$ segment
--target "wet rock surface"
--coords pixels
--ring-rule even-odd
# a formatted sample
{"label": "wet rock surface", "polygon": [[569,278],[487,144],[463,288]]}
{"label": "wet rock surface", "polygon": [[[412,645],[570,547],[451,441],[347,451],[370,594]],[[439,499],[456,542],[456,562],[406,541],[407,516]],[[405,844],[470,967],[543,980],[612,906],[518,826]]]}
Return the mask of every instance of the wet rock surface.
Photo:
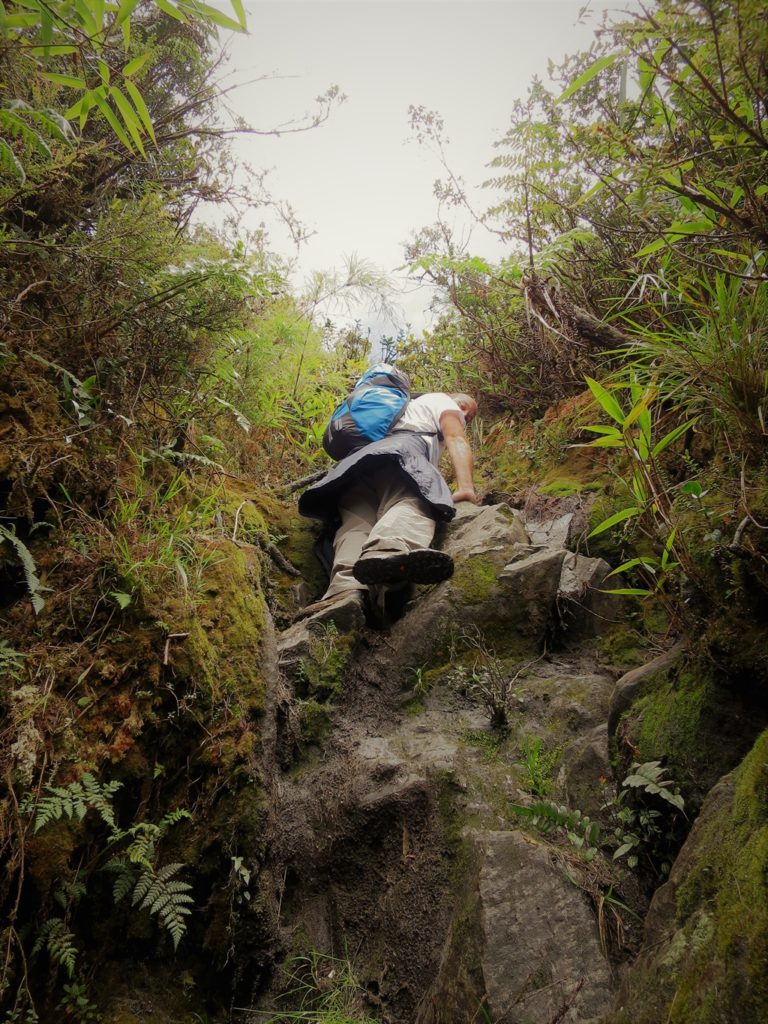
{"label": "wet rock surface", "polygon": [[[390,1024],[463,1024],[483,1010],[492,1019],[545,1024],[594,1020],[610,1005],[614,984],[592,905],[582,888],[569,881],[569,851],[522,831],[512,805],[531,802],[537,790],[563,802],[572,799],[591,811],[601,805],[608,762],[606,722],[616,675],[596,663],[593,654],[568,646],[552,655],[548,646],[562,636],[562,606],[570,607],[571,637],[591,636],[610,626],[621,610],[619,601],[596,592],[609,570],[605,563],[567,551],[571,512],[526,532],[523,516],[504,506],[462,506],[441,541],[457,563],[453,579],[417,591],[402,618],[384,633],[353,624],[348,631],[304,620],[285,630],[278,643],[281,670],[294,689],[299,733],[293,765],[276,780],[271,842],[280,887],[280,927],[286,951],[310,947],[338,956],[350,954],[374,1012]],[[313,703],[325,714],[323,728],[315,734],[301,720]],[[506,728],[491,728],[492,710],[504,703]]]}

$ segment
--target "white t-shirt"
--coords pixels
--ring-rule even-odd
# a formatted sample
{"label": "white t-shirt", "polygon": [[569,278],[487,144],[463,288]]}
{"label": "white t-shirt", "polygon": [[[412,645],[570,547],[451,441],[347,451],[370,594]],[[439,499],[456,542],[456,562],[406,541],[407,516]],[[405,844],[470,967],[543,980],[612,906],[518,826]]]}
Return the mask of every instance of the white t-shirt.
{"label": "white t-shirt", "polygon": [[454,400],[444,393],[427,393],[410,401],[403,415],[391,432],[409,430],[432,436],[426,436],[430,451],[430,460],[436,467],[445,448],[444,442],[439,441],[437,435],[440,429],[440,417],[444,411],[458,412],[463,425],[465,425],[464,413]]}

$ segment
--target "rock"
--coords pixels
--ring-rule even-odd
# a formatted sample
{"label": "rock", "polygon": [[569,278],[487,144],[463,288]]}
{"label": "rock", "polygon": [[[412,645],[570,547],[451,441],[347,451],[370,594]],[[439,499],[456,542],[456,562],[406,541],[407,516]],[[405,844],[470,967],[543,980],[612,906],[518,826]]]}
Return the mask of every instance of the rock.
{"label": "rock", "polygon": [[511,559],[500,573],[499,580],[503,587],[503,592],[509,603],[509,625],[517,628],[526,635],[533,635],[542,638],[551,619],[557,596],[562,564],[565,554],[562,550],[541,550],[530,546],[518,545]]}
{"label": "rock", "polygon": [[604,1024],[657,1024],[660,1020],[673,1022],[760,1024],[768,1020],[768,902],[765,895],[768,863],[768,732],[764,732],[741,765],[718,782],[706,799],[691,832],[673,866],[668,880],[654,895],[646,921],[643,948],[626,976],[612,1012],[604,1018]]}
{"label": "rock", "polygon": [[[402,665],[417,665],[447,657],[458,636],[477,629],[498,652],[511,647],[529,656],[538,649],[549,612],[537,606],[555,598],[546,594],[536,599],[542,584],[537,562],[530,565],[535,576],[523,587],[528,602],[521,602],[514,586],[507,586],[502,577],[506,565],[518,556],[520,551],[536,554],[538,550],[529,547],[520,517],[506,505],[481,507],[461,502],[456,518],[445,530],[441,547],[454,558],[455,570],[451,579],[417,595],[414,608],[392,627],[392,642]],[[562,551],[554,557],[562,559]]]}
{"label": "rock", "polygon": [[565,549],[571,544],[574,521],[574,512],[568,512],[554,518],[546,520],[525,520],[525,527],[532,545],[554,549]]}
{"label": "rock", "polygon": [[471,1019],[502,1020],[538,1024],[586,1022],[602,1014],[611,1002],[611,971],[600,946],[596,921],[583,894],[566,878],[564,870],[553,861],[551,849],[518,831],[477,833],[474,838],[475,873],[470,892],[455,918],[435,982],[422,1003],[416,1019],[417,1024],[462,1024]]}
{"label": "rock", "polygon": [[490,506],[475,506],[468,502],[462,502],[457,507],[457,516],[447,528],[442,546],[445,551],[456,559],[470,558],[477,555],[487,556],[496,553],[504,557],[511,544],[519,543],[523,544],[528,543],[528,538],[521,516],[505,504]]}
{"label": "rock", "polygon": [[560,630],[567,641],[577,641],[600,635],[613,627],[620,621],[624,602],[620,596],[605,593],[602,588],[621,587],[618,577],[606,583],[606,578],[611,569],[603,559],[586,557],[569,551],[564,556],[558,590],[558,604],[560,619]]}
{"label": "rock", "polygon": [[567,805],[595,817],[605,802],[604,780],[611,778],[612,773],[608,753],[608,741],[607,726],[603,722],[586,735],[577,739],[566,748],[562,755],[564,796]]}

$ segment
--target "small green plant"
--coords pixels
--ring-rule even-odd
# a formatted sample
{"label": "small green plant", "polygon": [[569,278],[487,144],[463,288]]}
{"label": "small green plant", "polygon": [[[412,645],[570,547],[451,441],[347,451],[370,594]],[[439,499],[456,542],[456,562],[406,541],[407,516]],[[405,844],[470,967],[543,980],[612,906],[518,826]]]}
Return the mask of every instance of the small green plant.
{"label": "small green plant", "polygon": [[106,524],[114,579],[120,583],[108,591],[121,609],[126,609],[139,595],[157,593],[173,588],[194,601],[208,571],[223,558],[221,552],[207,544],[212,535],[221,536],[222,530],[217,508],[220,495],[220,487],[202,496],[193,486],[187,474],[179,472],[165,482],[153,484],[149,478],[148,459],[144,453],[132,452],[137,469],[127,494],[117,493]]}
{"label": "small green plant", "polygon": [[26,656],[12,648],[5,640],[0,640],[0,678],[6,677],[18,680],[21,676],[21,670]]}
{"label": "small green plant", "polygon": [[412,674],[414,681],[413,690],[415,695],[420,697],[425,696],[429,689],[429,683],[426,677],[425,669],[425,665],[409,666],[406,671]]}
{"label": "small green plant", "polygon": [[593,821],[579,810],[573,810],[546,800],[535,802],[528,806],[512,804],[510,809],[518,816],[526,819],[545,836],[558,831],[564,832],[571,845],[588,862],[595,857],[600,834],[599,824]]}
{"label": "small green plant", "polygon": [[560,747],[546,752],[542,739],[535,737],[527,737],[522,744],[521,751],[522,757],[520,762],[525,768],[527,772],[528,789],[535,796],[544,797],[551,791],[553,782],[552,774],[560,756]]}
{"label": "small green plant", "polygon": [[[44,795],[36,801],[30,799],[22,807],[26,813],[35,813],[34,833],[61,819],[82,821],[89,811],[95,811],[107,827],[109,834],[106,850],[122,847],[121,852],[108,860],[104,869],[114,873],[113,896],[115,904],[132,892],[132,905],[149,912],[169,934],[175,950],[186,929],[184,918],[190,914],[191,886],[175,877],[184,865],[178,862],[157,867],[157,845],[169,828],[192,816],[184,809],[177,809],[165,815],[158,823],[140,822],[124,830],[116,822],[112,799],[122,785],[118,780],[102,784],[88,772],[66,786],[48,786]],[[52,918],[41,927],[32,955],[46,948],[53,962],[65,968],[69,977],[73,978],[76,950],[61,920]],[[79,879],[60,888],[61,899],[56,900],[66,909],[85,894],[87,879]]]}
{"label": "small green plant", "polygon": [[63,985],[63,996],[56,1009],[62,1010],[65,1015],[66,1019],[74,1021],[78,1024],[99,1024],[102,1018],[95,1005],[89,999],[87,987],[84,981],[74,980]]}
{"label": "small green plant", "polygon": [[320,699],[331,698],[339,693],[344,669],[349,653],[349,649],[334,622],[319,623],[319,630],[313,632],[309,645],[309,654],[300,660],[296,673],[297,681],[306,693],[301,695],[312,695]]}
{"label": "small green plant", "polygon": [[[643,763],[634,762],[629,775],[624,780],[621,789],[614,799],[606,805],[614,820],[613,840],[617,845],[613,855],[614,861],[624,857],[629,867],[635,869],[644,860],[656,875],[664,877],[671,869],[671,848],[674,844],[676,811],[684,813],[684,799],[672,782],[665,777],[665,770],[657,760]],[[659,808],[631,801],[633,791],[646,797],[662,801],[660,806],[675,809],[666,815]]]}
{"label": "small green plant", "polygon": [[377,1024],[365,1010],[366,993],[355,974],[353,966],[348,958],[339,958],[313,951],[305,956],[297,956],[289,961],[288,987],[280,1000],[293,1004],[292,1008],[275,1012],[269,1018],[273,1024],[280,1022],[311,1022],[315,1024]]}
{"label": "small green plant", "polygon": [[[658,439],[654,435],[654,404],[659,395],[659,388],[652,382],[643,387],[632,374],[627,382],[621,382],[610,389],[590,377],[586,377],[587,384],[595,400],[616,425],[587,426],[583,429],[599,435],[588,447],[621,449],[628,455],[631,472],[629,484],[632,496],[631,504],[608,517],[591,531],[590,538],[633,519],[645,524],[651,538],[661,537],[664,546],[660,556],[648,555],[631,559],[616,567],[609,576],[639,568],[653,582],[653,586],[617,588],[609,592],[623,595],[646,596],[659,590],[668,576],[684,562],[690,568],[691,561],[673,522],[673,490],[660,472],[659,457],[665,450],[694,426],[698,418],[694,417],[679,424]],[[702,488],[697,481],[688,480],[675,485],[674,492],[701,496]],[[626,410],[616,396],[617,390],[627,390],[630,407]]]}
{"label": "small green plant", "polygon": [[28,548],[16,534],[14,529],[10,529],[0,524],[0,543],[6,541],[13,546],[21,562],[23,570],[28,593],[36,615],[40,612],[45,604],[40,594],[49,588],[43,586],[37,574],[37,566]]}
{"label": "small green plant", "polygon": [[533,662],[526,662],[518,666],[514,673],[509,671],[486,641],[479,629],[476,627],[458,638],[457,644],[474,651],[474,663],[469,675],[467,689],[469,693],[478,696],[489,712],[491,726],[503,732],[509,728],[509,716],[512,699],[516,696],[514,688],[517,681]]}

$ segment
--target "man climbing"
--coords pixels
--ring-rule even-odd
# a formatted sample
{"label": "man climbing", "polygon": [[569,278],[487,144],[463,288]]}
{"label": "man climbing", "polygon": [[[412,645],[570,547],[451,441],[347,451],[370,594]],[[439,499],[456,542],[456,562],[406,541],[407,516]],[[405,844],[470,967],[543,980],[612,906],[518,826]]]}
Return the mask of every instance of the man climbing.
{"label": "man climbing", "polygon": [[[364,593],[369,585],[437,582],[451,576],[454,565],[448,554],[430,547],[438,520],[449,521],[456,515],[455,504],[462,501],[478,502],[473,482],[473,459],[465,428],[477,414],[477,402],[468,394],[427,393],[411,400],[389,435],[348,455],[299,498],[300,514],[337,523],[334,539],[334,556],[329,587],[321,600],[301,610],[300,617],[344,619],[362,610]],[[453,466],[458,489],[452,494],[437,467],[446,448]]]}

